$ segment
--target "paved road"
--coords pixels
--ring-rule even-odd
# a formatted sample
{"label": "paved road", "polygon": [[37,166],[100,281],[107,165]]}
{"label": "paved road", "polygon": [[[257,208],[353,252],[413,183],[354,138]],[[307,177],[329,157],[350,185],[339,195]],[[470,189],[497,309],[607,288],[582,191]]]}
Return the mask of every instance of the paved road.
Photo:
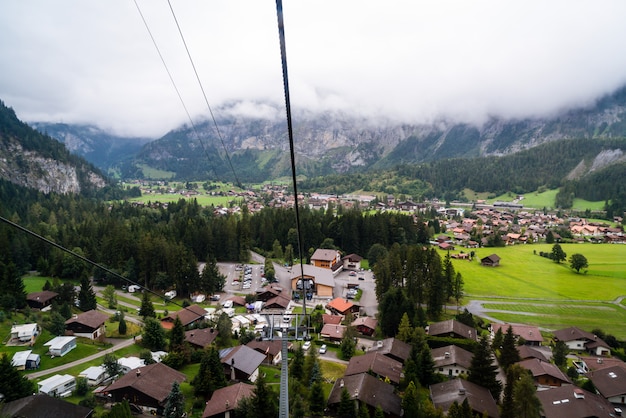
{"label": "paved road", "polygon": [[54,374],[59,372],[104,356],[106,355],[135,344],[135,339],[106,339],[113,344],[113,347],[108,348],[87,357],[62,365],[37,372],[31,373],[26,376],[30,379],[35,379],[44,376]]}

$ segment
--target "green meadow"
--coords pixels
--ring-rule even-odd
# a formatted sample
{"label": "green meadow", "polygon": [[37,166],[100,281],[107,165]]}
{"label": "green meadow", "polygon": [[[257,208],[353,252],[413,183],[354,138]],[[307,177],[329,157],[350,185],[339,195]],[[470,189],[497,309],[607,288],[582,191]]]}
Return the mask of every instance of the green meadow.
{"label": "green meadow", "polygon": [[[552,244],[534,244],[494,248],[481,248],[474,250],[476,255],[474,261],[452,260],[456,270],[462,274],[465,288],[465,304],[472,300],[489,300],[483,306],[486,315],[505,321],[530,324],[552,329],[575,325],[585,329],[600,328],[622,339],[626,339],[626,309],[619,297],[626,296],[626,246],[602,244],[561,244],[568,257],[575,253],[583,254],[587,258],[589,266],[585,272],[577,273],[570,268],[567,261],[559,264],[539,255],[540,252],[551,252]],[[482,267],[479,259],[495,253],[501,258],[499,267]]]}

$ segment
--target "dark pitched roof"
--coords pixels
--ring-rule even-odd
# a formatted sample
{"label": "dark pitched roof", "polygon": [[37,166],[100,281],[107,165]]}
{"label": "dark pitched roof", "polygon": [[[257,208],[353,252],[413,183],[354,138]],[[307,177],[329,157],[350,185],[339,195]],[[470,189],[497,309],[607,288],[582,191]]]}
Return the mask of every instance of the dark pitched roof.
{"label": "dark pitched roof", "polygon": [[311,260],[315,260],[332,261],[336,259],[338,252],[337,250],[327,249],[317,249],[311,257]]}
{"label": "dark pitched roof", "polygon": [[441,367],[451,365],[458,365],[467,369],[469,369],[473,357],[473,353],[454,345],[441,347],[432,349],[431,354],[436,367]]}
{"label": "dark pitched roof", "polygon": [[360,256],[356,254],[353,253],[346,256],[342,257],[342,260],[346,260],[355,262],[359,262],[363,260],[363,257]]}
{"label": "dark pitched roof", "polygon": [[378,322],[375,318],[368,316],[364,316],[358,318],[352,322],[351,326],[355,327],[362,326],[375,330],[377,326]]}
{"label": "dark pitched roof", "polygon": [[219,354],[221,363],[229,366],[233,365],[234,368],[248,375],[250,375],[261,365],[266,356],[249,347],[244,345],[238,345],[240,346],[231,347],[220,350]]}
{"label": "dark pitched roof", "polygon": [[522,367],[530,371],[535,379],[540,376],[549,376],[559,380],[565,383],[571,383],[568,377],[556,366],[554,364],[542,361],[536,358],[531,358],[517,363]]}
{"label": "dark pitched roof", "polygon": [[[261,341],[257,340],[253,340],[246,344],[246,346],[264,354],[270,354],[271,356],[275,356],[281,351],[282,347],[282,341],[278,340],[263,340]],[[290,342],[289,345],[293,345]]]}
{"label": "dark pitched roof", "polygon": [[405,342],[395,338],[388,338],[383,340],[382,340],[377,343],[378,352],[388,356],[394,358],[402,359],[403,362],[409,358],[411,349],[411,345]]}
{"label": "dark pitched roof", "polygon": [[463,379],[453,379],[448,381],[436,384],[430,386],[430,395],[435,408],[442,408],[444,412],[449,410],[449,407],[456,401],[461,405],[466,398],[470,406],[474,411],[480,414],[487,412],[489,418],[499,418],[499,411],[496,402],[488,389]]}
{"label": "dark pitched roof", "polygon": [[455,320],[451,319],[449,320],[443,321],[430,324],[427,330],[427,334],[433,336],[448,336],[453,333],[461,337],[477,341],[477,333],[476,329]]}
{"label": "dark pitched roof", "polygon": [[236,384],[219,389],[214,392],[210,400],[206,404],[205,410],[202,415],[202,418],[206,418],[218,415],[221,416],[227,411],[231,411],[235,409],[241,399],[251,397],[256,386],[244,383],[236,383]]}
{"label": "dark pitched roof", "polygon": [[626,370],[619,366],[614,366],[603,369],[587,373],[587,377],[591,380],[596,388],[600,393],[600,394],[606,398],[617,396],[622,396],[626,395]]}
{"label": "dark pitched roof", "polygon": [[520,355],[520,359],[523,360],[532,358],[536,358],[542,361],[546,362],[550,361],[548,359],[542,352],[527,345],[516,346]]}
{"label": "dark pitched roof", "polygon": [[174,381],[180,383],[186,380],[185,375],[161,363],[157,363],[138,368],[133,372],[128,373],[106,388],[108,392],[113,392],[117,390],[123,390],[130,387],[137,391],[155,400],[159,403],[163,403],[166,399],[170,392]]}
{"label": "dark pitched roof", "polygon": [[51,291],[42,291],[38,292],[34,292],[27,294],[27,301],[33,301],[41,303],[44,303],[58,296],[58,293]]}
{"label": "dark pitched roof", "polygon": [[65,321],[66,326],[76,323],[77,324],[81,324],[93,329],[97,329],[103,325],[110,316],[96,310],[91,310],[86,312],[85,312],[78,315]]}
{"label": "dark pitched roof", "polygon": [[185,341],[193,345],[204,348],[212,343],[216,338],[218,334],[217,329],[209,328],[205,328],[201,329],[197,329],[189,330],[185,332]]}
{"label": "dark pitched roof", "polygon": [[291,300],[286,297],[280,294],[272,298],[267,300],[265,304],[265,308],[270,309],[286,309],[289,305],[290,301]]}
{"label": "dark pitched roof", "polygon": [[370,371],[379,376],[389,378],[390,381],[396,383],[396,384],[400,382],[402,371],[402,363],[389,357],[377,352],[370,352],[359,356],[355,356],[351,358],[344,374],[346,376],[363,373]]}
{"label": "dark pitched roof", "polygon": [[340,315],[336,315],[322,314],[323,325],[324,324],[326,324],[339,325],[343,319],[344,318]]}
{"label": "dark pitched roof", "polygon": [[73,404],[64,400],[43,394],[36,394],[6,403],[2,408],[2,416],[15,417],[42,418],[54,417],[73,418],[86,418],[92,416],[93,409]]}
{"label": "dark pitched roof", "polygon": [[514,336],[518,338],[520,337],[529,342],[535,342],[542,343],[544,339],[538,327],[529,325],[509,324],[493,323],[492,326],[494,333],[501,329],[503,334],[507,332],[509,327],[511,327]]}
{"label": "dark pitched roof", "polygon": [[186,326],[194,322],[204,318],[207,313],[205,309],[198,305],[194,304],[180,310],[176,312],[171,313],[166,317],[161,320],[167,322],[173,323],[177,316],[185,327]]}
{"label": "dark pitched roof", "polygon": [[605,399],[601,396],[590,392],[573,385],[564,385],[559,387],[536,392],[536,394],[543,407],[543,412],[542,416],[546,418],[559,418],[563,417],[574,418],[585,418],[590,417],[605,418],[614,417],[615,410],[613,406]]}
{"label": "dark pitched roof", "polygon": [[394,416],[400,416],[402,412],[401,401],[400,397],[394,393],[394,387],[366,373],[356,374],[357,375],[345,376],[336,380],[329,396],[328,401],[328,405],[338,404],[341,399],[341,393],[344,388],[353,396],[355,395],[362,402],[375,409],[379,404],[383,411]]}

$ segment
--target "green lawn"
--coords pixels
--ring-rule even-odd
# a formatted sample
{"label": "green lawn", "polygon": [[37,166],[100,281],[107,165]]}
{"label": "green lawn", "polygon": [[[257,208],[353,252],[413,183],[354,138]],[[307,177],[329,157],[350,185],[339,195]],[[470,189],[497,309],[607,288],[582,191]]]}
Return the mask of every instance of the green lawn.
{"label": "green lawn", "polygon": [[[492,301],[483,305],[488,310],[503,310],[512,312],[485,312],[490,316],[503,321],[535,325],[549,329],[556,329],[574,325],[589,331],[594,328],[599,328],[622,339],[626,338],[626,330],[623,326],[626,321],[626,310],[623,304],[612,303],[619,297],[626,295],[626,246],[597,244],[561,244],[563,250],[570,256],[575,253],[583,254],[589,262],[588,272],[579,274],[569,268],[568,262],[558,264],[537,254],[551,251],[552,244],[515,245],[502,248],[482,248],[475,250],[477,258],[473,261],[452,260],[456,270],[462,274],[465,285],[465,304],[471,299]],[[479,259],[494,253],[501,257],[500,267],[481,267]]]}

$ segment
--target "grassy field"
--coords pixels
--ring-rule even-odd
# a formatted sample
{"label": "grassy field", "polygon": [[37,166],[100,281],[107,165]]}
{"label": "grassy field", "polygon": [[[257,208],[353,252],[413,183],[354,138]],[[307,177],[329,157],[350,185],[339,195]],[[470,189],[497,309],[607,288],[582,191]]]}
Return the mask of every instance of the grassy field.
{"label": "grassy field", "polygon": [[[622,339],[626,338],[626,329],[622,326],[626,321],[626,310],[623,303],[616,302],[620,296],[626,296],[626,246],[618,245],[574,244],[563,244],[562,248],[569,256],[575,253],[583,254],[590,263],[586,273],[577,273],[570,269],[567,262],[558,264],[537,254],[551,251],[552,245],[546,244],[513,246],[501,248],[483,248],[475,250],[477,258],[471,262],[459,260],[453,261],[456,270],[462,274],[465,285],[465,304],[470,300],[492,300],[483,305],[489,316],[502,320],[541,326],[552,330],[573,325],[589,330],[595,327],[600,328]],[[480,266],[479,259],[494,253],[501,257],[500,266],[493,268]]]}

